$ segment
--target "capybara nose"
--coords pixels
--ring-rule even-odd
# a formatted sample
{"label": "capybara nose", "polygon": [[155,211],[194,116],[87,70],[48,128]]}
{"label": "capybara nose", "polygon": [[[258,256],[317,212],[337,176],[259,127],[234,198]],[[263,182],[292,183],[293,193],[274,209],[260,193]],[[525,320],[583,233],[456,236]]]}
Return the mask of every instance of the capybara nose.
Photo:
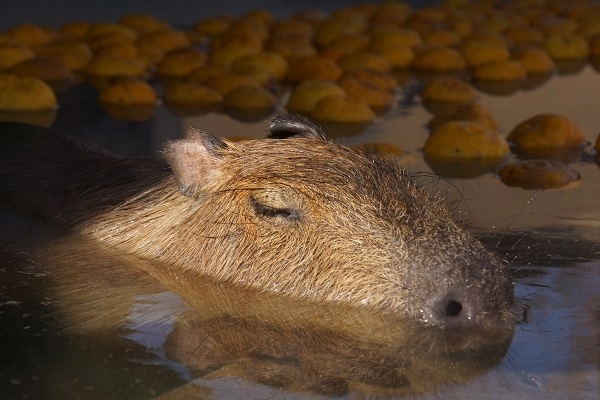
{"label": "capybara nose", "polygon": [[446,327],[453,327],[468,326],[476,323],[478,316],[476,313],[476,307],[464,296],[459,295],[456,293],[446,293],[445,295],[433,301],[429,311],[430,311],[431,319],[434,324]]}

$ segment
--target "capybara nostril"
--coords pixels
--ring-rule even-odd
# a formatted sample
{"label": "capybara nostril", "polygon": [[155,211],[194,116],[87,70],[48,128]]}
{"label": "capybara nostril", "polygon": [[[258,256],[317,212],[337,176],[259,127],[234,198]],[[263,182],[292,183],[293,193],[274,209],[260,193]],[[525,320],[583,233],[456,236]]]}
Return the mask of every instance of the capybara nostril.
{"label": "capybara nostril", "polygon": [[441,312],[442,314],[448,317],[456,317],[460,315],[463,309],[462,303],[458,301],[453,299],[449,299],[446,303],[442,311]]}
{"label": "capybara nostril", "polygon": [[431,316],[430,322],[441,327],[450,328],[448,327],[458,328],[462,326],[470,326],[474,324],[478,321],[477,314],[487,314],[485,310],[478,310],[478,306],[473,303],[478,303],[477,299],[470,299],[465,296],[460,296],[456,293],[448,293],[439,298],[432,300],[429,312]]}

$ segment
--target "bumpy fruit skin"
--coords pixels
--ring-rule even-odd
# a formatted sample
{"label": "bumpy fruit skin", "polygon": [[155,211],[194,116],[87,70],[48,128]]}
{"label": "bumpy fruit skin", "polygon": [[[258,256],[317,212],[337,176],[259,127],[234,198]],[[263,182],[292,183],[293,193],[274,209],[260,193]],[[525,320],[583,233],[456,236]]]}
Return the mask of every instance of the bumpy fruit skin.
{"label": "bumpy fruit skin", "polygon": [[441,125],[433,131],[427,140],[423,149],[426,158],[443,160],[454,159],[501,159],[509,153],[509,148],[508,144],[502,135],[497,131],[476,122],[464,121],[452,121]]}
{"label": "bumpy fruit skin", "polygon": [[347,96],[333,95],[329,95],[320,100],[317,104],[312,116],[316,119],[320,121],[347,123],[366,123],[371,121],[375,118],[375,114],[366,103],[357,99]]}
{"label": "bumpy fruit skin", "polygon": [[5,34],[11,39],[18,43],[32,47],[38,47],[50,42],[53,38],[49,33],[40,26],[29,23],[26,23],[14,26],[6,31]]}
{"label": "bumpy fruit skin", "polygon": [[464,70],[467,66],[464,56],[456,49],[449,47],[434,47],[422,51],[417,54],[413,62],[412,67],[417,70],[424,71],[457,71]]}
{"label": "bumpy fruit skin", "polygon": [[294,84],[310,80],[322,80],[334,82],[338,80],[343,73],[343,71],[334,60],[324,57],[317,56],[315,57],[305,57],[298,60],[291,65],[288,70],[285,79]]}
{"label": "bumpy fruit skin", "polygon": [[0,45],[0,69],[8,69],[17,64],[23,61],[34,58],[35,54],[29,47],[22,44],[16,43],[5,43]]}
{"label": "bumpy fruit skin", "polygon": [[329,95],[346,95],[345,91],[337,84],[332,82],[326,81],[317,80],[313,81],[308,81],[300,84],[293,89],[286,106],[290,111],[300,113],[309,113],[313,111],[320,100]]}
{"label": "bumpy fruit skin", "polygon": [[507,140],[513,144],[519,151],[531,154],[541,154],[558,150],[562,148],[577,147],[583,146],[587,141],[577,126],[570,120],[564,116],[556,114],[541,114],[532,117],[518,124],[508,135]]}
{"label": "bumpy fruit skin", "polygon": [[477,94],[476,90],[472,85],[465,81],[457,78],[449,77],[443,77],[432,80],[425,86],[421,95],[423,101],[446,102],[466,102],[475,100]]}
{"label": "bumpy fruit skin", "polygon": [[173,104],[190,104],[207,106],[211,106],[221,104],[223,101],[223,95],[218,91],[201,84],[190,82],[176,82],[166,86],[165,89],[164,98],[165,102]]}
{"label": "bumpy fruit skin", "polygon": [[555,34],[549,36],[544,43],[544,48],[553,59],[558,60],[580,59],[584,59],[588,57],[590,53],[590,47],[588,41],[582,36],[574,34]]}
{"label": "bumpy fruit skin", "polygon": [[46,82],[66,82],[72,79],[72,74],[70,69],[65,65],[59,61],[43,58],[36,57],[36,58],[25,60],[15,65],[10,69],[10,73],[21,76],[34,77],[42,80]]}
{"label": "bumpy fruit skin", "polygon": [[14,75],[4,74],[0,74],[0,110],[13,111],[36,111],[53,109],[57,107],[57,100],[53,90],[45,83],[40,79],[29,77],[21,77]]}
{"label": "bumpy fruit skin", "polygon": [[256,86],[240,86],[227,94],[224,98],[224,105],[232,108],[254,110],[270,109],[274,108],[277,103],[277,100],[274,95],[264,88]]}
{"label": "bumpy fruit skin", "polygon": [[406,154],[402,148],[387,143],[377,142],[367,142],[353,147],[356,149],[364,152],[370,154],[378,155],[382,157],[387,157],[392,159],[396,159],[401,157]]}
{"label": "bumpy fruit skin", "polygon": [[136,79],[125,79],[121,81],[110,85],[104,88],[100,93],[99,98],[100,102],[110,104],[128,105],[149,104],[154,104],[157,100],[157,94],[153,87],[144,81]]}
{"label": "bumpy fruit skin", "polygon": [[516,60],[520,62],[527,72],[529,74],[545,74],[550,73],[557,69],[554,62],[547,52],[540,48],[533,46],[527,46],[516,51],[514,56]]}
{"label": "bumpy fruit skin", "polygon": [[260,53],[249,55],[236,60],[232,67],[233,71],[239,73],[242,71],[258,67],[266,68],[271,74],[276,81],[280,81],[284,79],[288,69],[288,64],[284,57],[274,52],[260,52]]}
{"label": "bumpy fruit skin", "polygon": [[142,76],[146,71],[146,66],[144,62],[140,60],[117,57],[109,55],[98,55],[91,60],[89,64],[85,68],[85,73],[91,76],[100,77],[125,76],[132,76],[130,77]]}
{"label": "bumpy fruit skin", "polygon": [[432,119],[428,122],[428,127],[433,130],[442,125],[448,122],[455,121],[467,121],[476,122],[493,129],[498,129],[498,125],[492,114],[484,107],[478,103],[460,103],[447,107],[443,108],[440,112],[436,113]]}
{"label": "bumpy fruit skin", "polygon": [[341,87],[346,91],[349,96],[359,99],[365,102],[370,106],[376,108],[387,108],[393,103],[394,99],[392,94],[386,90],[378,88],[368,82],[348,77],[344,77],[339,82]]}
{"label": "bumpy fruit skin", "polygon": [[519,61],[513,60],[504,60],[495,62],[478,67],[473,70],[473,75],[475,79],[489,81],[517,81],[525,79],[527,76],[527,72],[523,65]]}
{"label": "bumpy fruit skin", "polygon": [[195,69],[204,66],[207,58],[205,54],[195,49],[180,49],[167,54],[157,66],[156,71],[158,75],[167,77],[182,78],[190,74]]}
{"label": "bumpy fruit skin", "polygon": [[591,39],[590,40],[590,56],[593,58],[599,58],[600,56],[600,36],[596,36]]}
{"label": "bumpy fruit skin", "polygon": [[506,43],[501,36],[494,34],[473,34],[466,38],[461,44],[460,49],[469,67],[476,67],[495,62],[508,60],[510,56],[510,52]]}
{"label": "bumpy fruit skin", "polygon": [[555,189],[563,187],[574,181],[579,181],[581,178],[580,174],[574,171],[570,171],[565,164],[555,160],[538,160],[525,160],[505,165],[498,174],[503,183],[509,186],[517,186],[526,189]]}

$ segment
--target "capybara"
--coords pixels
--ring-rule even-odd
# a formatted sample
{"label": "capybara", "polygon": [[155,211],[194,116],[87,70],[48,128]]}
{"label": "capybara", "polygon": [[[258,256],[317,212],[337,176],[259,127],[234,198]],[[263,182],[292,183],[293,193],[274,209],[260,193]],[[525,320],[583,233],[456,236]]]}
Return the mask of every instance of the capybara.
{"label": "capybara", "polygon": [[8,209],[26,211],[54,225],[92,237],[122,252],[165,263],[170,268],[194,271],[214,279],[313,301],[340,302],[389,312],[437,326],[474,328],[510,325],[513,311],[513,288],[506,267],[453,218],[441,195],[428,192],[417,175],[386,160],[327,141],[321,129],[301,117],[285,114],[273,118],[267,139],[234,142],[192,129],[185,138],[166,143],[163,160],[121,158],[51,130],[18,123],[0,123],[0,203]]}

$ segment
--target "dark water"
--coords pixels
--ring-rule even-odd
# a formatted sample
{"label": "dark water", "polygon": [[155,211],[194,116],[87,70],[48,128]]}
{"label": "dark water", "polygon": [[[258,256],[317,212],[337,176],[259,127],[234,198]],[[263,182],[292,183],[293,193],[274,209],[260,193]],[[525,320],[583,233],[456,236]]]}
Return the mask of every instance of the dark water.
{"label": "dark water", "polygon": [[[188,26],[198,19],[216,15],[225,14],[237,16],[249,11],[263,8],[270,11],[279,17],[283,17],[299,10],[319,9],[329,11],[361,2],[349,0],[331,0],[326,2],[311,0],[305,0],[301,2],[289,0],[257,0],[250,2],[235,0],[223,0],[216,2],[192,2],[185,0],[171,0],[168,4],[160,0],[112,0],[99,3],[90,1],[72,0],[56,0],[52,3],[36,0],[23,1],[15,0],[3,0],[0,6],[0,29],[5,29],[22,22],[28,22],[42,24],[59,25],[76,20],[83,20],[95,22],[114,21],[124,14],[144,12],[159,16],[175,26]],[[419,6],[435,3],[435,0],[415,0],[407,2]]]}

